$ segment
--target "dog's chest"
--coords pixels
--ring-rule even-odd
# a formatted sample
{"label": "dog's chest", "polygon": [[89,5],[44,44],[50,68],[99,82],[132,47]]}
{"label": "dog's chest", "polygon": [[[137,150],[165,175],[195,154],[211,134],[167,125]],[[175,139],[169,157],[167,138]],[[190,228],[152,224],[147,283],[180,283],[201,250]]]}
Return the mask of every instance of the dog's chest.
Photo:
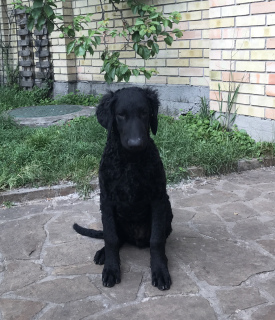
{"label": "dog's chest", "polygon": [[123,167],[119,169],[118,175],[115,180],[111,182],[112,187],[110,190],[113,200],[124,202],[132,203],[149,200],[152,195],[152,185],[150,176],[150,172],[146,166],[142,167],[134,163],[129,163]]}

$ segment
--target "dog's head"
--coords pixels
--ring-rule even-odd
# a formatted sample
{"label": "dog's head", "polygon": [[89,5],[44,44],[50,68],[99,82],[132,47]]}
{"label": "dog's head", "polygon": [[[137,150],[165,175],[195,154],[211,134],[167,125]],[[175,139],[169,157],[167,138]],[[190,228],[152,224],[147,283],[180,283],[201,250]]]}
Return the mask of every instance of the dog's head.
{"label": "dog's head", "polygon": [[144,89],[136,87],[130,87],[113,92],[110,92],[103,96],[97,108],[96,114],[99,122],[110,134],[112,131],[119,134],[121,143],[124,148],[130,151],[139,151],[145,149],[147,145],[149,137],[149,133],[150,127],[153,134],[156,135],[158,124],[158,119],[157,117],[159,105],[159,100],[156,91],[149,88]]}

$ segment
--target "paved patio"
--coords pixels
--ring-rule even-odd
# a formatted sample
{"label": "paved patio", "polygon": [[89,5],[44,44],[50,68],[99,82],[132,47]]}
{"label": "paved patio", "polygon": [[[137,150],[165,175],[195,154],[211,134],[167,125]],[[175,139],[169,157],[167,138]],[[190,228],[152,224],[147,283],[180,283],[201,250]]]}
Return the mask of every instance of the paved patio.
{"label": "paved patio", "polygon": [[177,320],[275,320],[275,168],[271,167],[223,176],[219,178],[200,179],[179,186],[169,191],[174,214],[173,231],[167,242],[167,252],[173,284],[169,291],[160,291],[150,285],[149,249],[140,250],[130,246],[124,246],[121,250],[122,283],[112,288],[103,288],[101,282],[102,266],[96,266],[93,262],[93,254],[103,245],[103,241],[80,236],[72,230],[72,225],[75,221],[84,226],[100,228],[99,196],[96,191],[90,200],[84,201],[79,199],[74,195],[64,198],[47,199],[20,204],[9,209],[0,207],[0,320],[78,320],[83,319],[138,320],[160,320],[164,319]]}

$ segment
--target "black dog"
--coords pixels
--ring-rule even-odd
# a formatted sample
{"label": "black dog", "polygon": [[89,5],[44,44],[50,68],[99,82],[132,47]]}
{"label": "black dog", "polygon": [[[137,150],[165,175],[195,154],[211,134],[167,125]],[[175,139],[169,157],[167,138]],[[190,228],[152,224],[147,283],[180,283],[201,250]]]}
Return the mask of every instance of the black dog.
{"label": "black dog", "polygon": [[156,92],[148,88],[144,89],[136,87],[130,87],[106,94],[101,100],[96,113],[99,123],[109,131],[106,146],[102,158],[99,171],[100,199],[103,227],[103,232],[84,228],[74,223],[74,228],[78,233],[95,238],[104,238],[105,246],[95,254],[94,260],[95,264],[105,264],[102,276],[103,286],[111,287],[120,282],[120,266],[119,249],[125,241],[141,248],[150,246],[152,280],[152,284],[162,290],[170,289],[171,281],[167,265],[167,258],[165,254],[165,247],[166,239],[172,231],[171,224],[173,216],[168,196],[166,190],[166,179],[163,165],[156,147],[149,134],[150,128],[153,134],[157,133],[158,121],[157,117],[159,102]]}

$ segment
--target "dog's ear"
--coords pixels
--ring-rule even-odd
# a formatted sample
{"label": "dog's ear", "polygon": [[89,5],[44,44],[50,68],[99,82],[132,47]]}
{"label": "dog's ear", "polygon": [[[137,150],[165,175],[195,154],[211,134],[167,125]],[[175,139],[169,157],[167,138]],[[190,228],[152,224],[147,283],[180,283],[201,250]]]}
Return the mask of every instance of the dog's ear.
{"label": "dog's ear", "polygon": [[113,105],[115,101],[114,97],[114,93],[111,91],[104,95],[100,101],[99,105],[98,105],[96,110],[96,114],[98,121],[103,127],[109,131],[111,129],[113,121],[113,110],[112,105]]}
{"label": "dog's ear", "polygon": [[156,135],[158,126],[158,112],[160,103],[159,100],[158,96],[157,91],[150,88],[146,88],[145,90],[146,92],[147,98],[149,102],[150,108],[150,124],[151,130],[154,135]]}

